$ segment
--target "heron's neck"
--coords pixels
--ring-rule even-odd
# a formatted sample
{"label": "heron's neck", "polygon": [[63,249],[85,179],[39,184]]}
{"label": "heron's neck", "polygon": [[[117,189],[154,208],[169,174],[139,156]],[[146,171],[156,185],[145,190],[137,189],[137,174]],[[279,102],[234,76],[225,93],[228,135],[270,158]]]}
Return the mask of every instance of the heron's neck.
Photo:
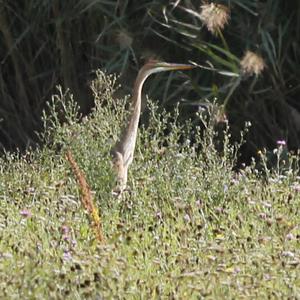
{"label": "heron's neck", "polygon": [[140,108],[141,104],[141,97],[143,85],[145,81],[150,74],[143,72],[140,71],[135,81],[134,86],[132,98],[132,107],[133,111]]}

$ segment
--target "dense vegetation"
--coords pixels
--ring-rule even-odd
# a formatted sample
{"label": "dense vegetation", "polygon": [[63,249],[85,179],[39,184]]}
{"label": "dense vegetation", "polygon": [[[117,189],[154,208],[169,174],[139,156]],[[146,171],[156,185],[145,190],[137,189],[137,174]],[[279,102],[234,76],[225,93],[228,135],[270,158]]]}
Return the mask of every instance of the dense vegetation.
{"label": "dense vegetation", "polygon": [[[215,146],[217,132],[211,118],[198,114],[198,118],[206,129],[204,135],[198,127],[193,135],[198,143],[178,143],[183,132],[188,136],[195,129],[191,121],[183,125],[178,122],[178,112],[159,114],[157,106],[150,103],[150,117],[148,127],[140,131],[135,159],[131,169],[129,184],[132,190],[116,200],[110,193],[114,183],[109,152],[112,145],[117,139],[127,114],[125,109],[126,99],[121,99],[117,106],[112,98],[116,79],[99,71],[96,79],[92,84],[96,106],[90,115],[79,122],[80,117],[70,94],[60,89],[49,106],[49,115],[44,118],[44,128],[41,137],[45,147],[20,154],[6,154],[0,160],[0,299],[197,299],[201,298],[216,299],[296,299],[300,293],[300,252],[299,248],[300,236],[300,189],[296,157],[290,156],[286,159],[282,156],[285,145],[280,140],[274,151],[277,158],[276,168],[271,170],[267,167],[265,153],[261,153],[261,166],[259,170],[253,165],[242,168],[239,172],[232,171],[237,159],[236,154],[244,139],[230,146],[227,128],[222,139],[222,156]],[[101,244],[95,235],[89,214],[81,206],[79,188],[65,156],[67,150],[71,151],[79,166],[83,170],[94,193],[95,204],[99,210],[106,242]],[[170,124],[173,130],[166,136],[164,131]],[[65,117],[64,125],[59,121],[62,113]],[[195,145],[201,146],[202,151],[196,151]]]}
{"label": "dense vegetation", "polygon": [[[0,137],[1,149],[21,149],[13,152],[3,151],[0,161],[0,299],[93,299],[100,298],[153,299],[164,298],[179,299],[298,298],[300,293],[300,226],[299,156],[287,151],[299,147],[299,75],[300,1],[269,0],[179,1],[160,0],[122,1],[102,0],[54,1],[42,0],[15,1],[1,0],[0,5]],[[160,102],[149,102],[139,133],[136,156],[129,175],[130,190],[117,199],[111,193],[114,182],[109,153],[127,116],[128,98],[135,75],[145,59],[151,57],[172,62],[194,62],[199,67],[184,75],[178,72],[153,76],[146,86],[147,93]],[[82,206],[81,189],[66,157],[69,150],[93,191],[94,207]],[[121,75],[122,88],[117,89],[116,77],[96,70],[100,68]],[[98,223],[106,241],[95,234],[95,219]],[[29,148],[40,141],[40,147]]]}
{"label": "dense vegetation", "polygon": [[[131,91],[132,81],[144,58],[155,57],[172,62],[182,62],[193,61],[205,67],[196,70],[189,75],[192,84],[184,84],[177,74],[159,75],[153,79],[147,92],[155,99],[161,99],[161,106],[171,107],[183,98],[180,117],[184,119],[191,118],[197,123],[196,113],[199,107],[207,107],[215,103],[222,119],[229,118],[233,138],[237,140],[246,120],[253,123],[248,136],[249,142],[242,147],[246,158],[256,154],[258,148],[274,148],[278,139],[287,140],[289,149],[299,148],[299,80],[300,6],[298,1],[270,0],[265,1],[231,0],[217,1],[211,4],[205,1],[169,1],[146,0],[136,1],[84,0],[52,1],[44,0],[12,1],[2,0],[0,4],[0,54],[1,58],[0,81],[0,137],[2,147],[11,148],[33,145],[37,139],[34,131],[41,128],[41,113],[58,83],[71,90],[84,113],[88,112],[94,104],[87,84],[95,75],[90,72],[100,67],[109,71],[122,74],[123,94]],[[258,56],[245,62],[247,51]],[[241,71],[241,67],[248,71],[252,64],[252,73]]]}

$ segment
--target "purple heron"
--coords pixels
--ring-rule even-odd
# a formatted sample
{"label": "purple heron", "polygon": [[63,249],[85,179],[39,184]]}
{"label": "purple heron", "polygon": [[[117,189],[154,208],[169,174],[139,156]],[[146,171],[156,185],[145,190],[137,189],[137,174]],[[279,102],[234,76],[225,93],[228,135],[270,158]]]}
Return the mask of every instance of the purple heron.
{"label": "purple heron", "polygon": [[126,187],[127,182],[128,170],[129,165],[132,164],[135,147],[141,110],[141,94],[143,85],[146,79],[152,74],[165,71],[180,70],[186,70],[194,68],[196,66],[184,64],[177,64],[161,62],[151,60],[142,67],[139,72],[135,81],[133,90],[131,106],[131,111],[127,125],[124,129],[119,140],[113,149],[112,148],[113,163],[117,178],[117,186],[115,190],[116,195],[122,193]]}

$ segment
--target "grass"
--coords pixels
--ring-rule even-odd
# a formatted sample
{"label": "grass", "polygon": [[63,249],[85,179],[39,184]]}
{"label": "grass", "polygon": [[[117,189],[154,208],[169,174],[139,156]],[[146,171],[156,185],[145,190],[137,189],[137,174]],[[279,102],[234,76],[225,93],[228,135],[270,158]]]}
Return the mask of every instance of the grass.
{"label": "grass", "polygon": [[[45,118],[44,147],[21,154],[7,154],[2,156],[0,166],[0,299],[95,299],[99,298],[134,299],[236,299],[297,298],[300,293],[300,252],[299,247],[300,237],[299,206],[300,202],[298,170],[291,167],[296,159],[291,156],[283,168],[268,170],[265,163],[258,171],[254,164],[237,172],[233,172],[238,145],[230,145],[228,133],[224,135],[222,156],[214,148],[216,138],[211,121],[201,119],[207,128],[206,133],[194,132],[195,143],[186,142],[178,143],[183,133],[190,130],[191,125],[177,125],[175,113],[158,115],[155,105],[150,105],[150,119],[148,128],[140,130],[136,156],[129,175],[131,191],[118,200],[111,195],[114,179],[111,169],[109,151],[119,134],[121,125],[126,117],[125,100],[120,100],[117,105],[110,99],[114,91],[115,78],[99,72],[92,86],[97,105],[89,117],[79,120],[72,97],[60,90],[50,105],[50,115]],[[100,212],[106,243],[99,243],[87,215],[80,202],[80,191],[65,155],[67,150],[71,151],[94,193],[94,200]],[[60,115],[64,115],[65,122],[62,126],[58,120]],[[167,136],[163,133],[171,126],[172,130]]]}

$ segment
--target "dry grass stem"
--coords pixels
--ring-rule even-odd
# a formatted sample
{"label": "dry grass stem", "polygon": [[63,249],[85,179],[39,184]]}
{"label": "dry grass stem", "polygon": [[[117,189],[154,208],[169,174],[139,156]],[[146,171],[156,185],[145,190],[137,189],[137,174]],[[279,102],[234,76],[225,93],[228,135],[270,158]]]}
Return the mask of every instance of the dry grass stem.
{"label": "dry grass stem", "polygon": [[90,188],[86,180],[84,173],[82,172],[74,159],[70,150],[68,150],[66,156],[66,158],[69,162],[80,187],[81,191],[81,198],[82,204],[87,211],[92,220],[93,228],[95,232],[97,238],[101,243],[105,242],[105,240],[102,229],[101,220],[97,210],[95,206],[94,205],[92,197]]}

